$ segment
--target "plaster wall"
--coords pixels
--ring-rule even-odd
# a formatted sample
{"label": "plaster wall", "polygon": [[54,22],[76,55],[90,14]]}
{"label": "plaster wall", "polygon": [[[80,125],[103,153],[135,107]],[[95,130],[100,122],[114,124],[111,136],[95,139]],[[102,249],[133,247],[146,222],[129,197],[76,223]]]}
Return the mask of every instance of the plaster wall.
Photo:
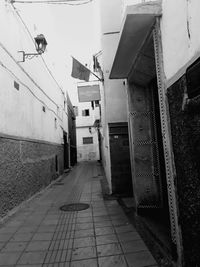
{"label": "plaster wall", "polygon": [[172,84],[179,78],[184,74],[185,70],[195,59],[199,57],[200,53],[200,37],[199,32],[200,18],[199,14],[200,6],[200,2],[197,0],[193,1],[185,0],[175,0],[177,1],[169,0],[163,0],[162,3],[163,13],[161,21],[161,25],[162,43],[163,51],[164,69],[168,87]]}
{"label": "plaster wall", "polygon": [[[95,128],[93,126],[91,129],[91,133],[89,132],[88,127],[84,128],[77,128],[77,159],[78,161],[99,160],[99,154],[98,137],[97,132]],[[93,144],[83,144],[83,137],[92,137],[93,139]]]}
{"label": "plaster wall", "polygon": [[[95,121],[96,120],[100,118],[99,111],[99,107],[95,107],[94,105],[94,109],[92,109],[91,104],[91,102],[86,102],[82,103],[79,103],[77,104],[78,108],[78,116],[76,118],[76,125],[77,127],[86,126],[93,126],[93,125]],[[89,116],[82,116],[82,111],[87,110],[85,109],[89,109]]]}
{"label": "plaster wall", "polygon": [[[46,141],[59,144],[62,143],[62,127],[66,132],[68,131],[67,116],[67,107],[64,111],[64,97],[58,85],[49,73],[43,61],[41,56],[35,57],[22,63],[19,62],[22,58],[18,51],[23,50],[27,53],[36,53],[34,43],[27,31],[11,5],[4,1],[0,1],[0,30],[1,34],[0,47],[0,97],[1,101],[0,110],[0,134],[9,135],[37,140]],[[14,82],[19,83],[19,91],[14,86]],[[45,113],[43,110],[43,105],[45,108]],[[41,33],[39,31],[35,36]],[[5,31],[5,24],[7,28]]]}
{"label": "plaster wall", "polygon": [[109,142],[108,123],[121,122],[127,122],[127,100],[125,88],[122,80],[110,80],[109,77],[114,58],[116,52],[119,39],[119,34],[121,25],[122,9],[122,0],[110,0],[108,1],[104,0],[100,2],[101,18],[101,37],[102,51],[103,51],[101,60],[104,77],[104,82],[102,90],[102,99],[104,99],[102,106],[102,161],[106,175],[107,180],[111,191],[111,172],[110,153]]}

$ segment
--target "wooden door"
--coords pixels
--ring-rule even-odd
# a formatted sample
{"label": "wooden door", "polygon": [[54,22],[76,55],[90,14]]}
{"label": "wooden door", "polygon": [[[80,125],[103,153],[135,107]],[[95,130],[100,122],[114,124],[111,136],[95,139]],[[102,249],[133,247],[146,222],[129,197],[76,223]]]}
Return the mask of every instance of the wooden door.
{"label": "wooden door", "polygon": [[129,89],[130,98],[129,102],[130,110],[129,118],[130,128],[131,132],[130,133],[131,139],[132,155],[133,187],[137,208],[161,208],[163,204],[163,197],[161,183],[160,165],[159,160],[159,155],[158,150],[159,146],[157,138],[154,102],[152,90],[151,88],[144,88],[136,86],[130,86]]}

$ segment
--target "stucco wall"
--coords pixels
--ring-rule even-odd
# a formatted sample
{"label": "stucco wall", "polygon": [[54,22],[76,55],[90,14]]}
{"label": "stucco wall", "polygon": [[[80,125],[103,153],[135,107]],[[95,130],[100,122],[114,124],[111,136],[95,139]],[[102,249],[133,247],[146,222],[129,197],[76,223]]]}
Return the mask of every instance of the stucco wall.
{"label": "stucco wall", "polygon": [[[89,132],[88,127],[84,128],[77,128],[77,132],[76,130],[77,136],[77,159],[78,161],[99,160],[99,151],[98,138],[97,131],[93,126],[91,129],[91,133]],[[93,139],[93,143],[91,144],[83,144],[83,137],[92,137]]]}
{"label": "stucco wall", "polygon": [[[62,143],[62,131],[61,126],[66,132],[68,131],[67,118],[67,108],[64,112],[64,97],[58,85],[49,73],[41,57],[40,56],[29,59],[22,63],[18,62],[23,58],[18,51],[23,50],[27,53],[36,53],[34,44],[29,35],[26,29],[10,4],[5,1],[0,1],[0,30],[1,34],[0,47],[0,96],[1,100],[0,104],[0,133],[24,137],[58,143]],[[14,86],[14,81],[19,84],[19,91]],[[37,32],[34,37],[42,32]],[[42,110],[45,105],[45,112]],[[55,126],[55,118],[57,121]]]}
{"label": "stucco wall", "polygon": [[[0,217],[6,214],[10,210],[37,192],[42,188],[46,186],[60,174],[63,172],[63,149],[62,145],[44,143],[27,140],[19,140],[11,138],[1,138],[0,141],[0,189]],[[58,170],[56,173],[56,154],[58,158]]]}
{"label": "stucco wall", "polygon": [[108,123],[117,122],[127,122],[127,100],[125,88],[122,80],[110,80],[109,77],[114,58],[116,52],[119,39],[119,33],[121,25],[122,11],[122,0],[111,0],[107,1],[100,1],[101,15],[101,34],[102,52],[103,50],[101,62],[104,75],[104,81],[102,90],[102,94],[105,99],[102,110],[102,118],[103,116],[102,125],[103,129],[102,134],[102,151],[103,159],[102,161],[106,175],[111,190],[111,176],[110,153],[109,142],[108,127]]}
{"label": "stucco wall", "polygon": [[199,14],[200,6],[200,2],[197,0],[193,1],[187,0],[163,0],[162,3],[163,13],[161,21],[161,25],[162,41],[163,50],[164,68],[165,73],[168,83],[172,84],[179,78],[184,74],[186,66],[190,65],[192,63],[190,61],[195,59],[200,56],[200,37],[199,32],[200,18]]}

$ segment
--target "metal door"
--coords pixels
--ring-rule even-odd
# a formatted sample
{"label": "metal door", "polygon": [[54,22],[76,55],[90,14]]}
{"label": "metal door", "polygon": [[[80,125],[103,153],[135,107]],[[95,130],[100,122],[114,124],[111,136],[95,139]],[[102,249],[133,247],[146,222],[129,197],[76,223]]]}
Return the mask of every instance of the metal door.
{"label": "metal door", "polygon": [[132,181],[131,177],[130,156],[129,144],[128,131],[128,127],[127,123],[109,123],[109,129],[110,151],[111,165],[112,187],[112,192],[116,194],[131,196],[132,194]]}
{"label": "metal door", "polygon": [[137,208],[162,208],[162,192],[159,160],[158,145],[156,130],[156,123],[155,116],[154,101],[152,92],[152,88],[144,88],[132,85],[129,88],[131,95],[131,111],[129,114],[129,121],[131,130],[132,152],[132,164],[133,176],[134,192]]}

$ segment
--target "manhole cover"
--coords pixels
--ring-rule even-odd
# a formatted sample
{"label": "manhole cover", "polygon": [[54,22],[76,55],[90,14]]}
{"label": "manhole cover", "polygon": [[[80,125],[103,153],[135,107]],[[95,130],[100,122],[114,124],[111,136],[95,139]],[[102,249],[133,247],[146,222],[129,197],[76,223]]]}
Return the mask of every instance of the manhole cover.
{"label": "manhole cover", "polygon": [[60,210],[63,211],[79,211],[84,210],[89,208],[89,205],[84,203],[75,203],[71,204],[67,204],[60,207]]}

